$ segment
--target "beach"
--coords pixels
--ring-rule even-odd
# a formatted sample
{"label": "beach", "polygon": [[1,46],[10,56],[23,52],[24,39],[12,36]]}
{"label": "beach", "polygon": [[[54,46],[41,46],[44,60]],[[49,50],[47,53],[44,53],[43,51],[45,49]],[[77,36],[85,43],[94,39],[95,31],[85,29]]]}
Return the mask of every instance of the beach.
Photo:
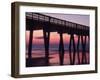
{"label": "beach", "polygon": [[[32,59],[30,60],[28,59],[28,55],[26,52],[26,67],[30,67],[39,66],[45,66],[45,52],[43,51],[35,50],[37,51],[32,51]],[[49,51],[49,66],[59,66],[60,61],[59,56],[59,52],[57,51]],[[65,51],[64,56],[64,60],[63,65],[70,65],[70,63],[69,52],[67,51]],[[86,52],[87,63],[85,64],[89,64],[90,61],[89,52]],[[75,59],[75,64],[73,65],[79,65],[78,62],[77,52],[74,54],[76,54]],[[82,59],[82,52],[79,52],[80,59],[80,63]],[[73,54],[72,52],[71,54]],[[81,63],[80,65],[82,65]]]}

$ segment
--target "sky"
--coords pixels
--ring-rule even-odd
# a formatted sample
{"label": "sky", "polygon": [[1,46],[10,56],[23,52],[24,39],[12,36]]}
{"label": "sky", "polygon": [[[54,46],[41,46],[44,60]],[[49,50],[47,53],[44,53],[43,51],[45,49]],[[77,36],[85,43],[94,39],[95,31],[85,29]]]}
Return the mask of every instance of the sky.
{"label": "sky", "polygon": [[88,27],[90,22],[89,21],[89,17],[91,16],[87,15],[75,14],[63,14],[49,13],[42,13],[46,15],[47,15],[61,19],[68,21],[74,22],[80,24],[87,25]]}
{"label": "sky", "polygon": [[[73,14],[55,14],[51,13],[53,14],[49,13],[41,13],[47,15],[61,19],[68,21],[74,22],[80,24],[86,25],[89,26],[89,20],[90,22],[89,18],[89,15],[85,15]],[[39,46],[44,44],[43,35],[43,31],[41,30],[37,30],[33,32],[33,45]],[[57,46],[58,46],[59,42],[59,34],[56,32],[51,32],[50,35],[50,44]],[[64,44],[68,44],[70,39],[70,36],[67,34],[63,34],[63,38]],[[26,48],[28,46],[29,40],[29,31],[26,31]],[[76,43],[77,41],[77,36],[74,36],[75,40]]]}

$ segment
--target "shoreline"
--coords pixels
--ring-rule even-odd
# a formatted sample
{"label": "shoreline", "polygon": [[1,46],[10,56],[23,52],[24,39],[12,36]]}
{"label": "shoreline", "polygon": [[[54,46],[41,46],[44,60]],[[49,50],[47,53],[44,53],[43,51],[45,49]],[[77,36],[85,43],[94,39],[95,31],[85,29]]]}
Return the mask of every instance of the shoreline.
{"label": "shoreline", "polygon": [[[30,61],[28,60],[28,56],[26,53],[26,67],[30,67],[39,66],[45,66],[45,54],[43,53],[32,53],[32,60]],[[60,60],[59,59],[59,53],[54,53],[56,52],[49,54],[49,65],[51,66],[55,66],[59,65]],[[70,65],[70,61],[69,54],[68,52],[65,52],[64,57],[64,65]],[[89,56],[89,53],[86,53],[87,62],[89,63],[90,62],[89,58],[90,60]],[[75,60],[75,65],[78,65],[78,60],[77,55],[76,53]],[[80,59],[82,59],[82,54],[80,51],[79,56],[80,54]],[[73,54],[72,52],[71,54]],[[30,64],[29,65],[29,63],[30,63]]]}

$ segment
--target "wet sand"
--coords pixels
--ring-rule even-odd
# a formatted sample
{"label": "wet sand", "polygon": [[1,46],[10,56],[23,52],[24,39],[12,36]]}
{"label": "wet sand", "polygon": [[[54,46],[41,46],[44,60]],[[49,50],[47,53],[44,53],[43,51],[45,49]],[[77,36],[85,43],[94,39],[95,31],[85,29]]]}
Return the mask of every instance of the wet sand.
{"label": "wet sand", "polygon": [[[41,66],[46,66],[45,61],[45,56],[44,52],[38,51],[34,51],[36,52],[32,52],[32,59],[28,59],[28,55],[26,53],[26,67],[30,67]],[[59,54],[57,51],[51,51],[49,54],[49,66],[59,66],[60,65]],[[68,51],[66,51],[64,55],[64,63],[62,64],[66,65],[70,65],[70,60]],[[75,65],[78,65],[78,61],[77,54],[76,52],[75,61]],[[87,63],[88,65],[89,63],[89,58],[90,60],[89,56],[89,53],[86,53]],[[82,58],[82,54],[80,51],[79,56],[80,54],[80,61]],[[73,53],[72,52],[72,54],[73,54]],[[81,65],[81,64],[80,63],[80,65]]]}

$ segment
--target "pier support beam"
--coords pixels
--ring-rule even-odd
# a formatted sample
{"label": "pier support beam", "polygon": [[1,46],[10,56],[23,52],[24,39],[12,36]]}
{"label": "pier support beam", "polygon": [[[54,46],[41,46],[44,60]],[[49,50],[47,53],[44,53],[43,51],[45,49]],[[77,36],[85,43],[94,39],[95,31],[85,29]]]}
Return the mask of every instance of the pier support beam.
{"label": "pier support beam", "polygon": [[77,46],[77,52],[78,64],[80,64],[80,60],[79,49],[80,39],[80,35],[78,35],[78,39]]}
{"label": "pier support beam", "polygon": [[82,46],[82,64],[86,64],[87,63],[86,52],[86,40],[87,36],[84,36],[84,39],[83,36],[81,36]]}
{"label": "pier support beam", "polygon": [[88,52],[89,54],[87,60],[88,58],[87,62],[89,65],[90,61],[90,38],[91,37],[87,36],[88,44]]}
{"label": "pier support beam", "polygon": [[47,31],[43,30],[44,38],[45,51],[45,61],[46,65],[49,65],[49,42],[50,36],[50,32],[45,32]]}
{"label": "pier support beam", "polygon": [[32,57],[32,46],[33,34],[33,30],[30,30],[29,40],[28,53],[28,59],[31,59]]}
{"label": "pier support beam", "polygon": [[63,34],[62,33],[58,33],[60,34],[60,38],[59,49],[59,55],[60,61],[60,65],[63,65],[64,59],[64,49],[63,38]]}
{"label": "pier support beam", "polygon": [[[69,52],[70,64],[73,65],[75,64],[75,55],[76,51],[75,46],[74,34],[71,34],[70,37],[69,48]],[[72,53],[72,47],[73,45],[73,56]],[[73,43],[74,44],[72,44],[72,43]]]}

